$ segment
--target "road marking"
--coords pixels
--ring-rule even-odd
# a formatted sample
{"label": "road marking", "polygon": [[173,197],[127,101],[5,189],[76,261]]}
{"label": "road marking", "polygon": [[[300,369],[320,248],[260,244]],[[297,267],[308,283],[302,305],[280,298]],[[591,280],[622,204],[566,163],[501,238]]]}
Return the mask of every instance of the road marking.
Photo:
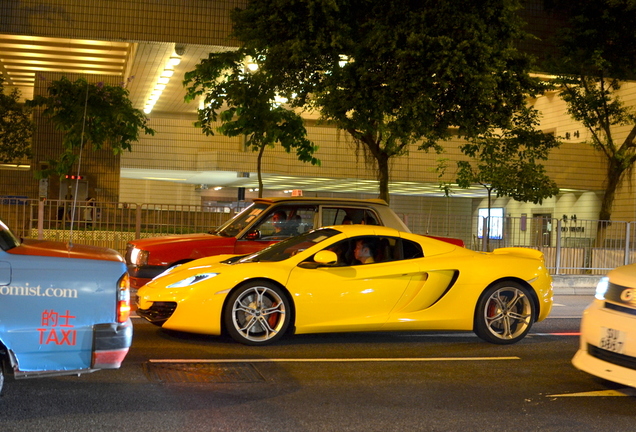
{"label": "road marking", "polygon": [[531,335],[540,336],[579,336],[582,334],[579,332],[568,332],[558,333],[554,332],[556,333],[529,333],[528,337],[529,336]]}
{"label": "road marking", "polygon": [[[473,333],[424,333],[420,334],[403,334],[399,335],[400,337],[417,338],[430,338],[434,337],[451,338],[458,338],[462,337],[473,338],[477,338],[477,335]],[[525,337],[538,336],[580,336],[580,332],[557,332],[553,333],[541,332],[535,333],[531,332]]]}
{"label": "road marking", "polygon": [[296,362],[303,363],[326,362],[427,362],[450,361],[490,361],[521,360],[521,357],[512,356],[510,357],[450,357],[428,358],[301,358],[297,359],[291,358],[284,358],[270,359],[266,358],[250,359],[149,359],[148,362],[153,363],[182,363],[186,362],[191,363],[266,363],[270,362],[275,363],[289,362],[288,363]]}
{"label": "road marking", "polygon": [[617,397],[631,397],[636,396],[636,389],[632,388],[624,388],[617,390],[606,390],[594,391],[563,394],[548,395],[545,397],[601,397],[606,396]]}

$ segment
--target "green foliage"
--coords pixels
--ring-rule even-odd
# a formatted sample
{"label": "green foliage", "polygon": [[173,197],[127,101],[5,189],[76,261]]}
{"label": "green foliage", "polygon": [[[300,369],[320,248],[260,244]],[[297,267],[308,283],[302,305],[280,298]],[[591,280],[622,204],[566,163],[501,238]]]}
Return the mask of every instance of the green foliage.
{"label": "green foliage", "polygon": [[[567,104],[568,112],[574,120],[581,122],[592,138],[588,143],[603,154],[607,161],[607,178],[599,219],[610,220],[616,188],[636,161],[636,116],[631,108],[627,107],[617,95],[625,80],[636,79],[636,32],[632,31],[636,19],[636,0],[582,0],[574,3],[563,0],[553,0],[553,7],[566,18],[568,24],[560,31],[556,40],[559,55],[548,64],[551,72],[559,75],[555,84],[559,86],[560,95]],[[616,127],[630,126],[630,130],[621,143],[615,139]]]}
{"label": "green foliage", "polygon": [[31,140],[34,129],[34,125],[31,119],[30,110],[19,103],[20,94],[18,90],[14,88],[7,94],[5,94],[4,85],[4,78],[0,75],[0,162],[5,163],[12,163],[21,161],[22,159],[31,155]]}
{"label": "green foliage", "polygon": [[53,174],[62,176],[68,173],[79,156],[79,151],[89,143],[95,151],[109,146],[115,154],[119,154],[125,150],[131,151],[133,142],[138,141],[140,130],[147,134],[154,135],[154,130],[147,126],[148,120],[142,111],[134,108],[128,96],[128,90],[121,86],[112,86],[101,83],[88,83],[83,77],[73,82],[62,76],[60,80],[52,81],[48,88],[48,96],[39,95],[26,103],[32,107],[43,107],[42,115],[50,120],[56,129],[63,133],[63,152],[57,160],[50,161],[51,168],[40,173],[43,178]]}
{"label": "green foliage", "polygon": [[634,79],[636,75],[636,49],[634,27],[636,16],[636,0],[578,0],[574,3],[570,0],[547,0],[549,10],[559,14],[565,21],[565,25],[560,28],[555,42],[559,53],[548,65],[551,71],[568,75],[605,76],[620,79]]}
{"label": "green foliage", "polygon": [[[298,160],[320,166],[320,160],[312,156],[318,147],[306,138],[307,132],[301,117],[293,111],[285,108],[275,101],[281,96],[267,71],[260,69],[253,71],[246,69],[245,58],[259,58],[254,51],[242,49],[237,51],[213,53],[196,65],[195,69],[185,74],[184,84],[187,88],[186,101],[203,98],[204,107],[198,111],[198,121],[194,124],[202,129],[206,135],[213,135],[215,131],[227,136],[246,135],[246,145],[253,151],[259,151],[258,162],[259,192],[262,196],[261,160],[264,149],[279,143],[288,153],[295,150]],[[216,128],[219,119],[222,125]]]}
{"label": "green foliage", "polygon": [[512,0],[422,0],[418,1],[406,0],[251,0],[245,9],[234,12],[235,36],[258,56],[260,69],[270,76],[269,82],[281,93],[297,95],[289,101],[293,106],[314,108],[323,119],[348,132],[377,163],[381,198],[388,201],[389,159],[405,154],[410,144],[420,143],[422,149],[442,149],[437,142],[450,138],[451,130],[465,137],[475,136],[493,127],[508,125],[514,112],[525,104],[525,96],[539,91],[538,82],[528,76],[529,59],[516,50],[515,43],[524,36],[517,13],[520,1]]}
{"label": "green foliage", "polygon": [[518,201],[540,203],[546,198],[556,195],[559,191],[557,185],[545,173],[545,168],[538,162],[548,159],[550,150],[558,146],[560,142],[552,135],[548,135],[536,130],[535,127],[538,123],[536,110],[526,109],[514,117],[512,128],[496,132],[490,131],[473,139],[461,147],[462,152],[474,160],[468,161],[458,161],[457,181],[458,187],[467,188],[475,184],[482,184],[489,192],[494,191],[497,197],[508,196]]}
{"label": "green foliage", "polygon": [[265,145],[272,146],[278,141],[288,153],[295,149],[299,160],[319,165],[320,161],[312,156],[317,147],[306,138],[306,130],[300,116],[276,103],[276,98],[280,96],[270,81],[271,77],[265,72],[259,69],[252,72],[245,69],[245,58],[254,53],[244,50],[229,52],[211,53],[207,59],[201,61],[194,70],[186,73],[184,83],[187,87],[186,101],[191,101],[199,97],[204,97],[204,107],[198,111],[199,119],[196,125],[209,135],[214,134],[215,122],[220,119],[223,124],[216,130],[220,133],[229,136],[247,135],[247,145],[257,152]]}

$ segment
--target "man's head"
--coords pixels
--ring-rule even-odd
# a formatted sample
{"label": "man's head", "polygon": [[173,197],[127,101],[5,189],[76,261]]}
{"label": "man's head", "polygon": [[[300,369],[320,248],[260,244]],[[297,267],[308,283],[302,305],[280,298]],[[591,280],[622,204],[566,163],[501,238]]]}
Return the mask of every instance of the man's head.
{"label": "man's head", "polygon": [[377,248],[376,244],[374,240],[370,238],[363,238],[356,241],[356,246],[354,252],[354,257],[362,263],[370,263],[374,262],[374,256]]}
{"label": "man's head", "polygon": [[286,223],[287,219],[286,213],[281,210],[275,211],[272,217],[272,222],[276,231],[276,232],[280,232],[284,227]]}

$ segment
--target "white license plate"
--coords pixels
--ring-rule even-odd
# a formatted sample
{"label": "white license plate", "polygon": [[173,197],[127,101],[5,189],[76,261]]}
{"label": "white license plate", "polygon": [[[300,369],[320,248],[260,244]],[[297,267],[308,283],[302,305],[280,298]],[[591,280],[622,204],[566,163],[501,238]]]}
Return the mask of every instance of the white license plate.
{"label": "white license plate", "polygon": [[599,344],[599,348],[613,352],[619,353],[623,353],[626,336],[626,333],[623,331],[611,328],[601,327],[601,335]]}

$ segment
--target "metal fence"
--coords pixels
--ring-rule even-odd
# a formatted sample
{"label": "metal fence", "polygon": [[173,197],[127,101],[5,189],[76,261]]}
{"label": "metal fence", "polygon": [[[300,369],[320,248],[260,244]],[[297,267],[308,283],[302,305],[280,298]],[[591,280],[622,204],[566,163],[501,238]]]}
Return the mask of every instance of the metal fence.
{"label": "metal fence", "polygon": [[615,267],[636,262],[636,243],[634,238],[635,222],[570,219],[561,219],[542,217],[524,217],[473,217],[469,218],[453,217],[451,222],[446,218],[432,218],[428,221],[427,232],[433,234],[447,235],[462,238],[469,249],[484,251],[490,251],[500,247],[527,247],[537,249],[544,253],[546,264],[552,274],[603,274]]}
{"label": "metal fence", "polygon": [[[490,251],[500,247],[526,247],[542,250],[548,267],[552,274],[603,274],[613,268],[636,261],[635,222],[559,219],[543,217],[497,217],[443,216],[412,214],[401,215],[411,232],[461,238],[468,249]],[[93,205],[81,204],[73,208],[73,201],[53,200],[34,200],[16,197],[0,197],[0,218],[20,237],[32,238],[109,247],[124,254],[127,242],[134,239],[168,235],[207,232],[231,218],[235,212],[231,207],[220,206],[212,208],[200,206],[123,203],[97,203]]]}
{"label": "metal fence", "polygon": [[232,210],[228,207],[211,209],[203,206],[120,203],[105,203],[101,202],[90,205],[83,203],[74,207],[73,201],[57,200],[12,200],[2,199],[0,203],[0,218],[20,237],[32,238],[108,247],[125,254],[126,242],[134,239],[168,235],[207,232],[221,224],[233,216]]}

